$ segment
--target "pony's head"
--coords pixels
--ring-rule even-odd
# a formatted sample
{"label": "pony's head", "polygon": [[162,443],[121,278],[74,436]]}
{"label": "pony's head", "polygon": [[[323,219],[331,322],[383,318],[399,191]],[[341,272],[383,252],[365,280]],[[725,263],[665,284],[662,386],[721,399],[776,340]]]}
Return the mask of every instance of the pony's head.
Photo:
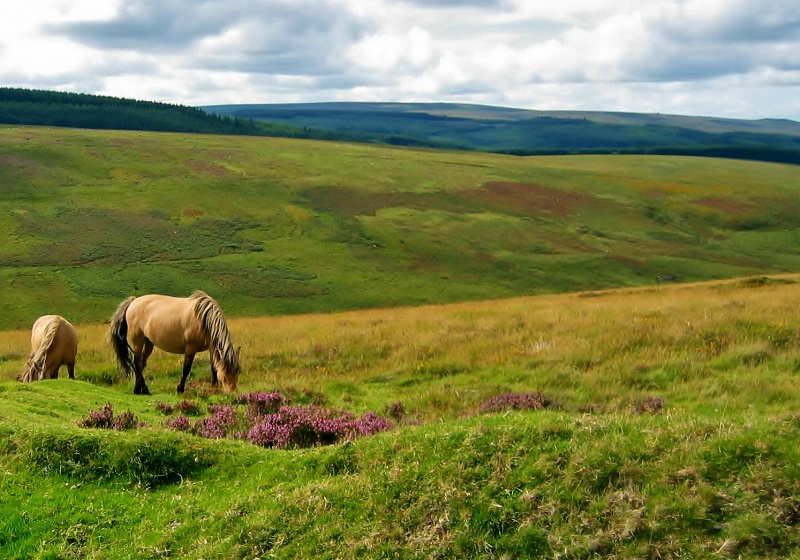
{"label": "pony's head", "polygon": [[240,363],[239,358],[241,346],[235,349],[230,348],[224,353],[218,348],[212,349],[212,354],[217,375],[217,379],[226,393],[232,392],[236,390],[240,371]]}
{"label": "pony's head", "polygon": [[202,291],[195,291],[189,299],[196,301],[195,308],[195,314],[201,321],[206,334],[210,342],[209,349],[217,376],[217,380],[221,383],[225,392],[231,392],[236,390],[240,368],[239,354],[241,349],[233,346],[223,312],[215,300]]}

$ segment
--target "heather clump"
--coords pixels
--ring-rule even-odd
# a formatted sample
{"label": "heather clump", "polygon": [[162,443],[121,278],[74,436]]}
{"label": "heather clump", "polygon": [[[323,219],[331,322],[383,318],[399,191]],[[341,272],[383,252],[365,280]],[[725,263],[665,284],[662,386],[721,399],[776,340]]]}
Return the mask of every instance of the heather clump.
{"label": "heather clump", "polygon": [[480,411],[486,413],[507,410],[536,410],[546,408],[553,405],[552,401],[541,392],[525,392],[524,393],[512,392],[505,393],[491,398],[480,406]]}
{"label": "heather clump", "polygon": [[265,447],[272,447],[280,449],[309,447],[332,444],[337,442],[375,434],[390,428],[390,422],[370,411],[360,418],[346,412],[320,408],[313,405],[282,407],[277,413],[269,414],[258,419],[248,434],[247,439],[252,443]]}
{"label": "heather clump", "polygon": [[185,399],[174,405],[163,402],[157,402],[155,406],[157,410],[168,416],[176,412],[186,415],[193,416],[199,415],[202,411],[201,405],[193,401]]}
{"label": "heather clump", "polygon": [[230,437],[238,438],[239,432],[236,431],[240,423],[240,419],[239,410],[234,405],[210,405],[208,408],[211,414],[196,421],[192,428],[192,432],[203,437],[211,439],[219,439]]}
{"label": "heather clump", "polygon": [[399,401],[397,401],[386,406],[385,410],[385,414],[396,421],[400,421],[405,415],[405,409],[403,403]]}
{"label": "heather clump", "polygon": [[271,392],[254,392],[236,395],[235,403],[247,405],[248,409],[252,414],[261,415],[277,412],[283,406],[289,404],[290,398],[277,391]]}
{"label": "heather clump", "polygon": [[133,413],[129,411],[122,412],[115,416],[112,405],[106,403],[101,409],[90,412],[88,416],[82,420],[78,422],[78,426],[86,428],[94,428],[120,430],[128,430],[137,428],[142,426]]}
{"label": "heather clump", "polygon": [[232,404],[208,406],[210,415],[192,422],[184,413],[164,422],[165,427],[178,431],[184,431],[202,437],[213,439],[231,438],[244,440],[263,447],[279,449],[303,448],[332,444],[378,433],[391,427],[391,421],[370,411],[359,418],[349,412],[330,409],[314,404],[291,405],[291,398],[280,392],[255,392],[237,395]]}
{"label": "heather clump", "polygon": [[168,428],[178,431],[187,431],[187,432],[191,430],[191,422],[186,415],[181,414],[174,418],[167,419],[164,424]]}

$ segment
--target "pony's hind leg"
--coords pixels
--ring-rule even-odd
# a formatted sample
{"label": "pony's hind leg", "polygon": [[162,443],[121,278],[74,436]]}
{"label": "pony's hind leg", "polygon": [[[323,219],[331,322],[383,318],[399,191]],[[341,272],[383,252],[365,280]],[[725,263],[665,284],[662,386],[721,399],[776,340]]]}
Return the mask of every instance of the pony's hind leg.
{"label": "pony's hind leg", "polygon": [[136,370],[135,375],[134,395],[149,395],[151,394],[146,384],[145,379],[142,372]]}
{"label": "pony's hind leg", "polygon": [[[149,395],[151,394],[147,386],[143,373],[144,366],[146,363],[145,351],[149,341],[145,340],[143,344],[139,344],[134,347],[134,370],[135,376],[134,395]],[[152,352],[152,343],[150,343],[151,349]]]}
{"label": "pony's hind leg", "polygon": [[182,377],[178,385],[176,390],[178,394],[184,393],[185,389],[185,384],[188,377],[191,371],[192,366],[195,353],[187,351],[184,357],[184,364],[183,368]]}
{"label": "pony's hind leg", "polygon": [[146,366],[148,359],[152,353],[154,349],[154,343],[149,339],[145,337],[143,344],[141,360],[141,366],[142,372]]}

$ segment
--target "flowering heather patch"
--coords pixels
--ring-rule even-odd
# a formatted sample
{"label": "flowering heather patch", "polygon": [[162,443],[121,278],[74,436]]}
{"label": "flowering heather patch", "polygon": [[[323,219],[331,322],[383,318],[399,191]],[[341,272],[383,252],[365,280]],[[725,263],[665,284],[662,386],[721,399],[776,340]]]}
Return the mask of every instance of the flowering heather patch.
{"label": "flowering heather patch", "polygon": [[182,414],[189,415],[199,415],[201,411],[200,405],[192,401],[187,400],[183,400],[175,405],[167,404],[169,403],[159,402],[154,406],[165,415],[168,416],[179,410]]}
{"label": "flowering heather patch", "polygon": [[168,428],[178,431],[191,431],[191,423],[189,419],[186,415],[180,415],[172,419],[167,419],[164,424]]}
{"label": "flowering heather patch", "polygon": [[252,443],[265,447],[272,447],[280,449],[308,447],[331,444],[344,439],[353,439],[360,436],[370,435],[387,430],[390,426],[389,421],[372,413],[367,413],[360,420],[346,412],[328,410],[309,405],[307,406],[284,406],[276,413],[266,415],[258,420],[249,431],[247,438]]}
{"label": "flowering heather patch", "polygon": [[391,426],[391,423],[386,419],[372,412],[368,412],[360,419],[354,420],[351,424],[349,436],[351,439],[355,437],[373,435],[380,432],[388,430]]}
{"label": "flowering heather patch", "polygon": [[[229,438],[245,439],[259,446],[280,449],[308,447],[331,444],[336,442],[374,434],[391,428],[391,421],[370,412],[358,418],[348,412],[331,410],[311,404],[307,405],[289,406],[289,398],[279,392],[256,392],[238,395],[234,400],[235,405],[212,405],[208,407],[210,415],[192,423],[184,413],[165,422],[164,426],[173,430],[189,432],[196,435],[213,439]],[[246,405],[244,414],[237,405]]]}
{"label": "flowering heather patch", "polygon": [[113,418],[113,409],[111,404],[106,404],[99,410],[90,412],[88,417],[79,422],[78,425],[85,428],[103,428],[110,429]]}
{"label": "flowering heather patch", "polygon": [[129,411],[124,412],[120,413],[113,418],[111,422],[111,429],[118,430],[136,429],[140,425],[133,413]]}
{"label": "flowering heather patch", "polygon": [[203,437],[211,439],[219,439],[231,436],[236,437],[236,428],[240,422],[238,409],[234,406],[230,405],[211,405],[208,407],[211,415],[197,421],[192,428],[192,432]]}
{"label": "flowering heather patch", "polygon": [[238,404],[244,404],[248,406],[249,413],[256,415],[264,415],[277,412],[281,407],[290,404],[290,399],[277,391],[272,392],[253,392],[236,395],[235,402]]}
{"label": "flowering heather patch", "polygon": [[106,404],[99,410],[95,411],[91,411],[88,417],[78,422],[78,426],[86,428],[96,428],[122,430],[134,429],[142,426],[137,420],[135,415],[129,411],[121,413],[115,417],[113,412],[113,408],[111,404]]}
{"label": "flowering heather patch", "polygon": [[519,393],[509,392],[493,397],[480,406],[480,412],[494,412],[511,409],[520,410],[539,409],[546,408],[552,405],[552,401],[540,392],[535,392]]}

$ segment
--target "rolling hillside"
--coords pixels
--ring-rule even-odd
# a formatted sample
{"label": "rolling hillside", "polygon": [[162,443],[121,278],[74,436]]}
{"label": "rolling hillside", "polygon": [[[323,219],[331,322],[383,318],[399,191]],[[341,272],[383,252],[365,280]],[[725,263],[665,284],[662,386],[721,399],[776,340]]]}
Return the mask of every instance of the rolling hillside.
{"label": "rolling hillside", "polygon": [[[796,407],[800,393],[800,176],[794,164],[653,154],[535,156],[247,135],[79,129],[15,124],[0,126],[0,534],[0,556],[10,559],[209,558],[796,558],[800,549],[800,421]],[[132,395],[132,381],[120,377],[107,337],[109,316],[124,297],[152,292],[186,295],[197,288],[209,292],[225,310],[235,344],[243,346],[239,394],[224,394],[210,387],[208,354],[198,355],[186,394],[174,394],[183,358],[156,350],[146,372],[153,397]],[[380,434],[279,449],[241,429],[243,395],[262,397],[279,391],[320,418],[320,409],[390,419]],[[14,381],[28,354],[31,322],[42,313],[62,313],[80,328],[77,376],[25,384]],[[224,435],[203,429],[224,416],[230,420]],[[118,430],[93,422],[113,410]],[[321,428],[301,423],[301,434]]]}
{"label": "rolling hillside", "polygon": [[304,130],[307,135],[336,132],[351,135],[355,139],[402,145],[414,145],[513,153],[522,155],[556,153],[676,153],[800,163],[800,123],[787,120],[768,119],[755,121],[671,115],[572,111],[537,111],[474,105],[430,103],[310,103],[304,104],[224,105],[203,107],[208,112],[243,119],[251,119]]}
{"label": "rolling hillside", "polygon": [[218,298],[232,315],[272,315],[436,303],[654,284],[660,276],[683,282],[800,270],[800,203],[797,166],[694,157],[581,155],[527,158],[467,151],[422,150],[375,145],[244,136],[202,135],[0,126],[0,233],[0,278],[7,296],[0,300],[0,328],[28,327],[36,316],[57,311],[80,323],[105,320],[124,296],[152,292],[186,295],[199,288]]}
{"label": "rolling hillside", "polygon": [[435,103],[340,103],[221,105],[200,108],[94,95],[6,88],[0,88],[0,123],[114,130],[137,130],[284,137],[463,150],[496,152],[522,155],[610,153],[692,155],[800,164],[800,123],[788,120],[770,119],[754,121],[672,115],[568,111],[539,111],[475,105]]}

